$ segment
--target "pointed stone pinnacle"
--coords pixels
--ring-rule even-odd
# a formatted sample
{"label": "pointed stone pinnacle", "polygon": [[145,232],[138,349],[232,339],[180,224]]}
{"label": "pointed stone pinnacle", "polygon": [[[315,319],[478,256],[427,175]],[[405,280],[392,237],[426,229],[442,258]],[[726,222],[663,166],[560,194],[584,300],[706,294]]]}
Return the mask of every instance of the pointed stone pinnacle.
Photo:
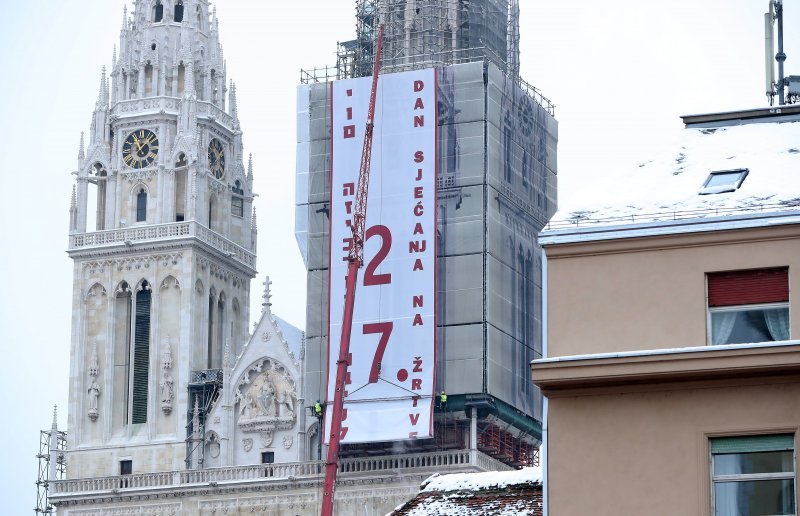
{"label": "pointed stone pinnacle", "polygon": [[252,182],[253,176],[253,164],[252,153],[250,153],[249,156],[248,168],[247,179]]}
{"label": "pointed stone pinnacle", "polygon": [[74,210],[78,208],[77,207],[76,186],[73,184],[72,188],[70,204],[70,210]]}
{"label": "pointed stone pinnacle", "polygon": [[81,133],[79,150],[78,159],[81,160],[85,159],[84,146],[84,132],[82,131]]}
{"label": "pointed stone pinnacle", "polygon": [[251,224],[251,230],[256,231],[257,231],[257,223],[256,210],[255,205],[253,208]]}
{"label": "pointed stone pinnacle", "polygon": [[53,430],[57,430],[58,426],[57,417],[57,405],[54,405],[53,416],[53,418],[51,428]]}
{"label": "pointed stone pinnacle", "polygon": [[114,44],[112,58],[112,66],[116,65],[117,57],[117,48],[116,44]]}

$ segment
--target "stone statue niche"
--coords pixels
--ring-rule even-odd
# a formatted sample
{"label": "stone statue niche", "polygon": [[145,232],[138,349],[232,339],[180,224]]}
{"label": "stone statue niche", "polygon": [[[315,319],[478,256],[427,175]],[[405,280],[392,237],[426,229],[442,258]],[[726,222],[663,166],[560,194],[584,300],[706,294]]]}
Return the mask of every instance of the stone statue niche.
{"label": "stone statue niche", "polygon": [[[243,431],[250,432],[292,429],[296,421],[295,409],[297,401],[297,396],[294,381],[283,367],[266,360],[252,367],[244,377],[237,387],[236,399],[239,404],[238,411],[238,425]],[[252,376],[252,381],[248,381]]]}

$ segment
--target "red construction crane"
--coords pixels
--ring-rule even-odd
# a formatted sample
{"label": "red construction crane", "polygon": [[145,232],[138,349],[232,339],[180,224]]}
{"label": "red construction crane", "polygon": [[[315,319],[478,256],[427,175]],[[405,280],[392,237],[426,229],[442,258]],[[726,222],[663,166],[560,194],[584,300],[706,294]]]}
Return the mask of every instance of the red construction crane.
{"label": "red construction crane", "polygon": [[331,427],[325,473],[325,478],[321,516],[333,516],[334,490],[337,476],[345,381],[348,366],[351,360],[349,351],[358,272],[363,263],[363,251],[372,148],[376,97],[384,30],[383,23],[380,27],[375,56],[370,99],[360,165],[352,224],[352,245],[348,254],[348,266],[343,317],[331,420]]}

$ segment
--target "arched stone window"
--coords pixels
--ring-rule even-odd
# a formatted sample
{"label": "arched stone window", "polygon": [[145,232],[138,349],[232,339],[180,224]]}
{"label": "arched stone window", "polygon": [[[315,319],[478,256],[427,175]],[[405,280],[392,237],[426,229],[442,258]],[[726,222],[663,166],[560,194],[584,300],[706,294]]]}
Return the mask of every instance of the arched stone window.
{"label": "arched stone window", "polygon": [[164,7],[161,0],[157,0],[154,6],[153,11],[153,19],[154,23],[158,23],[163,21]]}
{"label": "arched stone window", "polygon": [[239,217],[243,217],[244,209],[244,192],[240,181],[237,179],[232,187],[231,210],[232,215]]}
{"label": "arched stone window", "polygon": [[147,97],[153,96],[155,94],[153,81],[154,73],[154,68],[151,62],[148,61],[145,67],[145,73],[144,96]]}
{"label": "arched stone window", "polygon": [[135,302],[134,337],[134,344],[132,366],[131,399],[131,424],[141,424],[147,422],[147,415],[150,351],[150,327],[152,294],[150,284],[144,280],[138,285]]}
{"label": "arched stone window", "polygon": [[197,5],[196,10],[196,17],[198,29],[202,31],[204,30],[204,26],[202,16],[202,9],[200,5]]}
{"label": "arched stone window", "polygon": [[131,288],[126,281],[122,281],[115,290],[114,320],[113,371],[114,384],[113,389],[112,421],[115,428],[120,428],[129,423],[129,391],[131,340],[132,296]]}
{"label": "arched stone window", "polygon": [[183,22],[184,12],[184,6],[182,0],[178,0],[175,5],[174,12],[174,17],[173,17],[175,22],[179,23]]}
{"label": "arched stone window", "polygon": [[137,194],[136,199],[136,222],[145,222],[147,217],[147,193],[144,188],[141,188]]}

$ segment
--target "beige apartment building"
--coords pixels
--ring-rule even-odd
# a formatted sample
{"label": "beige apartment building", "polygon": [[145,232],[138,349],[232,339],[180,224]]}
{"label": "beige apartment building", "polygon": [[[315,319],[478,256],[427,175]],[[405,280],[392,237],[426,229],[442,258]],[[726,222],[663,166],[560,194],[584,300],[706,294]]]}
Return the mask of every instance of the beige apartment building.
{"label": "beige apartment building", "polygon": [[800,302],[791,290],[800,280],[800,108],[783,106],[779,108],[683,117],[686,126],[675,151],[616,177],[618,191],[594,206],[579,206],[561,211],[539,238],[543,247],[546,301],[544,358],[532,362],[533,379],[546,397],[544,430],[546,515],[682,516],[793,515],[797,513],[797,449],[800,426],[800,340]]}

